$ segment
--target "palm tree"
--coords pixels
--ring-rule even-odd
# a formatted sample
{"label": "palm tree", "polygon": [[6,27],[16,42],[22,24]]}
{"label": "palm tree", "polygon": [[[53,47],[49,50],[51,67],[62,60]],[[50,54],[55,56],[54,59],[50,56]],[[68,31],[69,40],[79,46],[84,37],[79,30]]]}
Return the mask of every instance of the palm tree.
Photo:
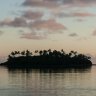
{"label": "palm tree", "polygon": [[63,49],[61,49],[62,54],[65,55],[65,53]]}
{"label": "palm tree", "polygon": [[17,54],[20,55],[20,51],[17,51]]}
{"label": "palm tree", "polygon": [[20,51],[15,51],[14,53],[15,55],[19,55],[20,53]]}
{"label": "palm tree", "polygon": [[58,55],[59,52],[55,50],[53,50],[52,56],[55,57],[59,57],[59,53]]}
{"label": "palm tree", "polygon": [[33,55],[31,54],[33,53],[28,50],[26,50],[26,57]]}
{"label": "palm tree", "polygon": [[68,55],[70,58],[72,55],[71,51]]}
{"label": "palm tree", "polygon": [[89,56],[87,56],[87,59],[90,60],[92,58]]}
{"label": "palm tree", "polygon": [[71,57],[76,57],[77,55],[77,51],[70,51],[70,53],[69,53]]}
{"label": "palm tree", "polygon": [[48,51],[50,54],[51,50],[52,49],[48,49],[47,53]]}
{"label": "palm tree", "polygon": [[50,48],[47,52],[48,52],[49,56],[53,55],[52,54],[52,52]]}
{"label": "palm tree", "polygon": [[43,54],[43,51],[41,49],[39,52],[40,56],[44,55]]}
{"label": "palm tree", "polygon": [[23,57],[25,55],[25,51],[22,51],[21,54]]}
{"label": "palm tree", "polygon": [[13,52],[11,52],[12,57],[15,57],[15,53]]}
{"label": "palm tree", "polygon": [[39,50],[35,50],[35,54],[37,55],[38,51]]}
{"label": "palm tree", "polygon": [[44,56],[48,55],[47,50],[43,50],[43,56]]}
{"label": "palm tree", "polygon": [[12,56],[10,55],[8,55],[8,59],[6,60],[8,60],[12,59]]}

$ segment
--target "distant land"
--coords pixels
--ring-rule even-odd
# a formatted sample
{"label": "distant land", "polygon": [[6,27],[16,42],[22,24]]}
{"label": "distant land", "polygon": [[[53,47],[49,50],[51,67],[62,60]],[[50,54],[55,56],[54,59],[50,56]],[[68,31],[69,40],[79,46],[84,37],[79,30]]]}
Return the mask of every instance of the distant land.
{"label": "distant land", "polygon": [[85,68],[90,67],[92,66],[91,57],[87,56],[83,54],[80,54],[75,51],[71,51],[68,53],[64,53],[66,52],[62,49],[61,51],[53,50],[53,52],[50,48],[49,50],[39,50],[41,51],[35,50],[34,55],[33,54],[33,53],[28,50],[20,52],[21,51],[17,51],[11,52],[11,53],[8,57],[7,61],[3,63],[0,64],[2,66],[4,66],[10,68],[44,68],[42,69],[49,68],[54,68],[52,69],[59,68]]}

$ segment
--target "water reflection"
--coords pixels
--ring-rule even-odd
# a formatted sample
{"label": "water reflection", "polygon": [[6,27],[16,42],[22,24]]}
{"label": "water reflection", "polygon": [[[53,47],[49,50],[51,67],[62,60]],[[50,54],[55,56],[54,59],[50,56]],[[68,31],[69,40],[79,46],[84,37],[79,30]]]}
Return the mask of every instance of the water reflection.
{"label": "water reflection", "polygon": [[[39,70],[33,69],[24,69],[22,70],[18,69],[14,70],[10,69],[1,68],[0,73],[0,96],[91,96],[89,95],[94,96],[96,95],[96,77],[95,75],[96,71],[96,67],[92,67],[91,69],[61,69],[63,70],[57,69],[53,70],[45,69],[47,70],[37,69]],[[4,79],[6,80],[3,80]]]}
{"label": "water reflection", "polygon": [[8,69],[8,72],[11,73],[12,71],[12,73],[16,72],[27,73],[33,73],[31,72],[35,73],[33,72],[40,73],[84,73],[92,71],[91,70],[91,68],[71,68],[65,69],[67,68],[63,69],[65,68],[61,69],[35,69],[26,68],[22,69]]}

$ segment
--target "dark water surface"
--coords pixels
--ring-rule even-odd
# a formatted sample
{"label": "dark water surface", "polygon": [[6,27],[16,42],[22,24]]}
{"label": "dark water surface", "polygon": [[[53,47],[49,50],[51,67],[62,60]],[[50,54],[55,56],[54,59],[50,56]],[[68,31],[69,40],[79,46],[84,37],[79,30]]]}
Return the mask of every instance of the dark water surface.
{"label": "dark water surface", "polygon": [[5,68],[1,67],[0,70],[0,96],[96,96],[96,66],[94,66],[90,69],[75,69],[77,70],[72,69],[68,70],[69,69],[59,70],[9,70]]}

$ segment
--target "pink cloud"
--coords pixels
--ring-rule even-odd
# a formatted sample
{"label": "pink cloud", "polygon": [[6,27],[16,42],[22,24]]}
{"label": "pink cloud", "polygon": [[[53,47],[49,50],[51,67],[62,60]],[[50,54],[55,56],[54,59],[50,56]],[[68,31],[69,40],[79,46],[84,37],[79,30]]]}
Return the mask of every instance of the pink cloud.
{"label": "pink cloud", "polygon": [[94,31],[93,31],[92,35],[95,36],[96,36],[96,30]]}
{"label": "pink cloud", "polygon": [[76,12],[71,14],[74,16],[79,17],[85,17],[96,16],[96,14],[85,12]]}
{"label": "pink cloud", "polygon": [[[30,25],[29,23],[30,27],[29,26],[31,32],[32,30],[32,32],[25,33],[23,32],[22,31],[21,38],[29,39],[33,39],[37,40],[46,39],[50,34],[61,33],[60,30],[66,30],[67,28],[63,25],[59,23],[58,23],[54,20],[52,19],[48,19],[50,20],[38,20],[34,22],[33,21]],[[41,31],[41,33],[38,32]]]}
{"label": "pink cloud", "polygon": [[53,31],[66,30],[67,28],[63,25],[59,23],[52,19],[48,20],[41,20],[37,21],[32,24],[32,28],[41,29],[45,29]]}

